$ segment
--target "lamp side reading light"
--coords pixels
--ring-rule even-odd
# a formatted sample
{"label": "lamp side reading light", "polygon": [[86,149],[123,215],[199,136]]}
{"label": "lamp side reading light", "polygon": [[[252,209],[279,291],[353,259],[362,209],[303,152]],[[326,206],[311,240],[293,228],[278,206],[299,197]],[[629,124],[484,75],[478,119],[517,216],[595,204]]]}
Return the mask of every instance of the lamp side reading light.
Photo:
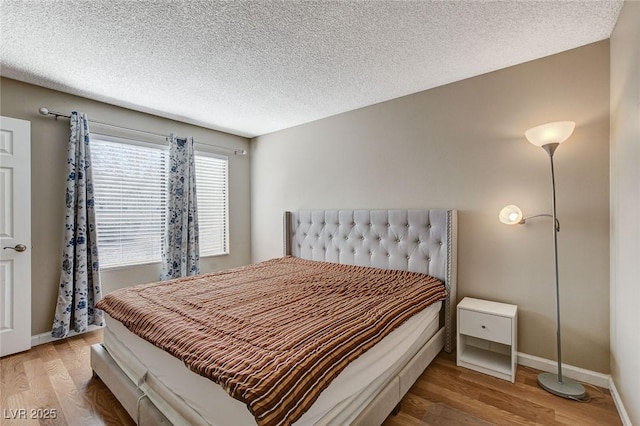
{"label": "lamp side reading light", "polygon": [[503,223],[509,225],[521,224],[524,223],[523,215],[522,211],[518,206],[514,205],[507,205],[500,211],[499,216],[499,220]]}

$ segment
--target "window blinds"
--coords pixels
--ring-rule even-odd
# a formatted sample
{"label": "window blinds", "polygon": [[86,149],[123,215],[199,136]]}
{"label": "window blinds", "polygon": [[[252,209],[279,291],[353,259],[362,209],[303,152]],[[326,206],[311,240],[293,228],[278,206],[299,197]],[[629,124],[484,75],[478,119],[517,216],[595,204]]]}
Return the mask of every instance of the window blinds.
{"label": "window blinds", "polygon": [[[166,146],[128,141],[124,142],[103,139],[92,135],[91,143],[97,228],[101,268],[106,268],[156,262],[161,260],[167,199],[167,184],[168,150]],[[228,159],[205,153],[196,152],[196,177],[200,246],[200,256],[228,253],[228,210],[227,179]]]}
{"label": "window blinds", "polygon": [[219,157],[196,152],[195,160],[196,170],[196,186],[197,194],[200,256],[228,253],[228,218],[227,193],[228,159],[224,157]]}

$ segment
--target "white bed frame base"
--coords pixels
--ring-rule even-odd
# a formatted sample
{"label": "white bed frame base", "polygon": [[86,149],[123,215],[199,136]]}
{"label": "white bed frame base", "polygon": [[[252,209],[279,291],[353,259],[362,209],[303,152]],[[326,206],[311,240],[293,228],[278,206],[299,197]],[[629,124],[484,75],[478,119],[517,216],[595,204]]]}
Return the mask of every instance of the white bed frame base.
{"label": "white bed frame base", "polygon": [[[387,267],[391,265],[379,265],[386,257],[393,268],[427,273],[444,281],[448,292],[448,297],[443,304],[444,313],[439,331],[420,349],[397,375],[392,378],[360,413],[352,424],[363,426],[381,424],[394,410],[411,387],[441,350],[452,352],[454,345],[456,286],[457,232],[457,212],[453,210],[434,209],[430,210],[357,210],[284,212],[284,253],[313,260],[325,260],[364,266]],[[138,425],[171,425],[170,421],[129,378],[121,369],[101,344],[91,346],[91,366],[95,376],[99,377],[111,391]],[[405,244],[410,238],[415,238],[417,244]],[[400,261],[406,257],[405,267]]]}

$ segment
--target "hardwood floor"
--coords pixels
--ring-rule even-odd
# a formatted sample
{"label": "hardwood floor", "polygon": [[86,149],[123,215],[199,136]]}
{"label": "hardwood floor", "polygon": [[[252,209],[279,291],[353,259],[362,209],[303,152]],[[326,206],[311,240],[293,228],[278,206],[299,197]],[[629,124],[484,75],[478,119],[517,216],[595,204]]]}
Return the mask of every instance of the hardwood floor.
{"label": "hardwood floor", "polygon": [[0,359],[0,397],[1,403],[0,422],[3,426],[16,425],[134,425],[133,421],[106,386],[98,379],[93,379],[90,364],[90,345],[102,341],[102,331],[98,330],[78,336],[37,346],[28,351],[6,357]]}
{"label": "hardwood floor", "polygon": [[[437,425],[617,425],[621,423],[609,392],[603,389],[587,386],[590,402],[584,403],[558,398],[540,389],[536,382],[536,370],[519,366],[515,384],[461,368],[456,367],[453,357],[443,353],[438,356],[404,398],[400,412],[385,421],[384,426]],[[133,421],[111,393],[100,380],[92,377],[89,358],[89,346],[102,340],[102,331],[96,331],[35,347],[28,351],[0,359],[0,425],[134,425]]]}
{"label": "hardwood floor", "polygon": [[537,375],[539,371],[526,367],[518,366],[516,382],[513,383],[456,366],[454,356],[442,352],[432,363],[414,385],[403,399],[400,412],[397,416],[389,416],[383,426],[433,425],[478,425],[594,425],[613,426],[622,424],[611,396],[608,390],[589,385],[585,385],[590,402],[578,402],[557,397],[541,389],[537,384]]}

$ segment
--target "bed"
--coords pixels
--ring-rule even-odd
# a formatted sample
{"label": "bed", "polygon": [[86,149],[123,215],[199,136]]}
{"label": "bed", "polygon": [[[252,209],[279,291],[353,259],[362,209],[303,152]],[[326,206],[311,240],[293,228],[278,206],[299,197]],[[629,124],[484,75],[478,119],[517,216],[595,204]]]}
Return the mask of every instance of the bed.
{"label": "bed", "polygon": [[[404,395],[442,348],[449,352],[453,349],[453,308],[456,299],[456,239],[457,215],[455,210],[433,209],[427,210],[311,210],[284,213],[284,259],[276,262],[329,262],[345,268],[369,267],[431,275],[444,282],[447,297],[418,311],[339,372],[294,424],[380,424],[396,407]],[[232,425],[255,424],[255,419],[244,403],[230,397],[221,386],[187,368],[182,361],[133,333],[119,321],[107,315],[103,344],[94,345],[91,350],[91,363],[94,373],[110,388],[137,424],[199,424]]]}

